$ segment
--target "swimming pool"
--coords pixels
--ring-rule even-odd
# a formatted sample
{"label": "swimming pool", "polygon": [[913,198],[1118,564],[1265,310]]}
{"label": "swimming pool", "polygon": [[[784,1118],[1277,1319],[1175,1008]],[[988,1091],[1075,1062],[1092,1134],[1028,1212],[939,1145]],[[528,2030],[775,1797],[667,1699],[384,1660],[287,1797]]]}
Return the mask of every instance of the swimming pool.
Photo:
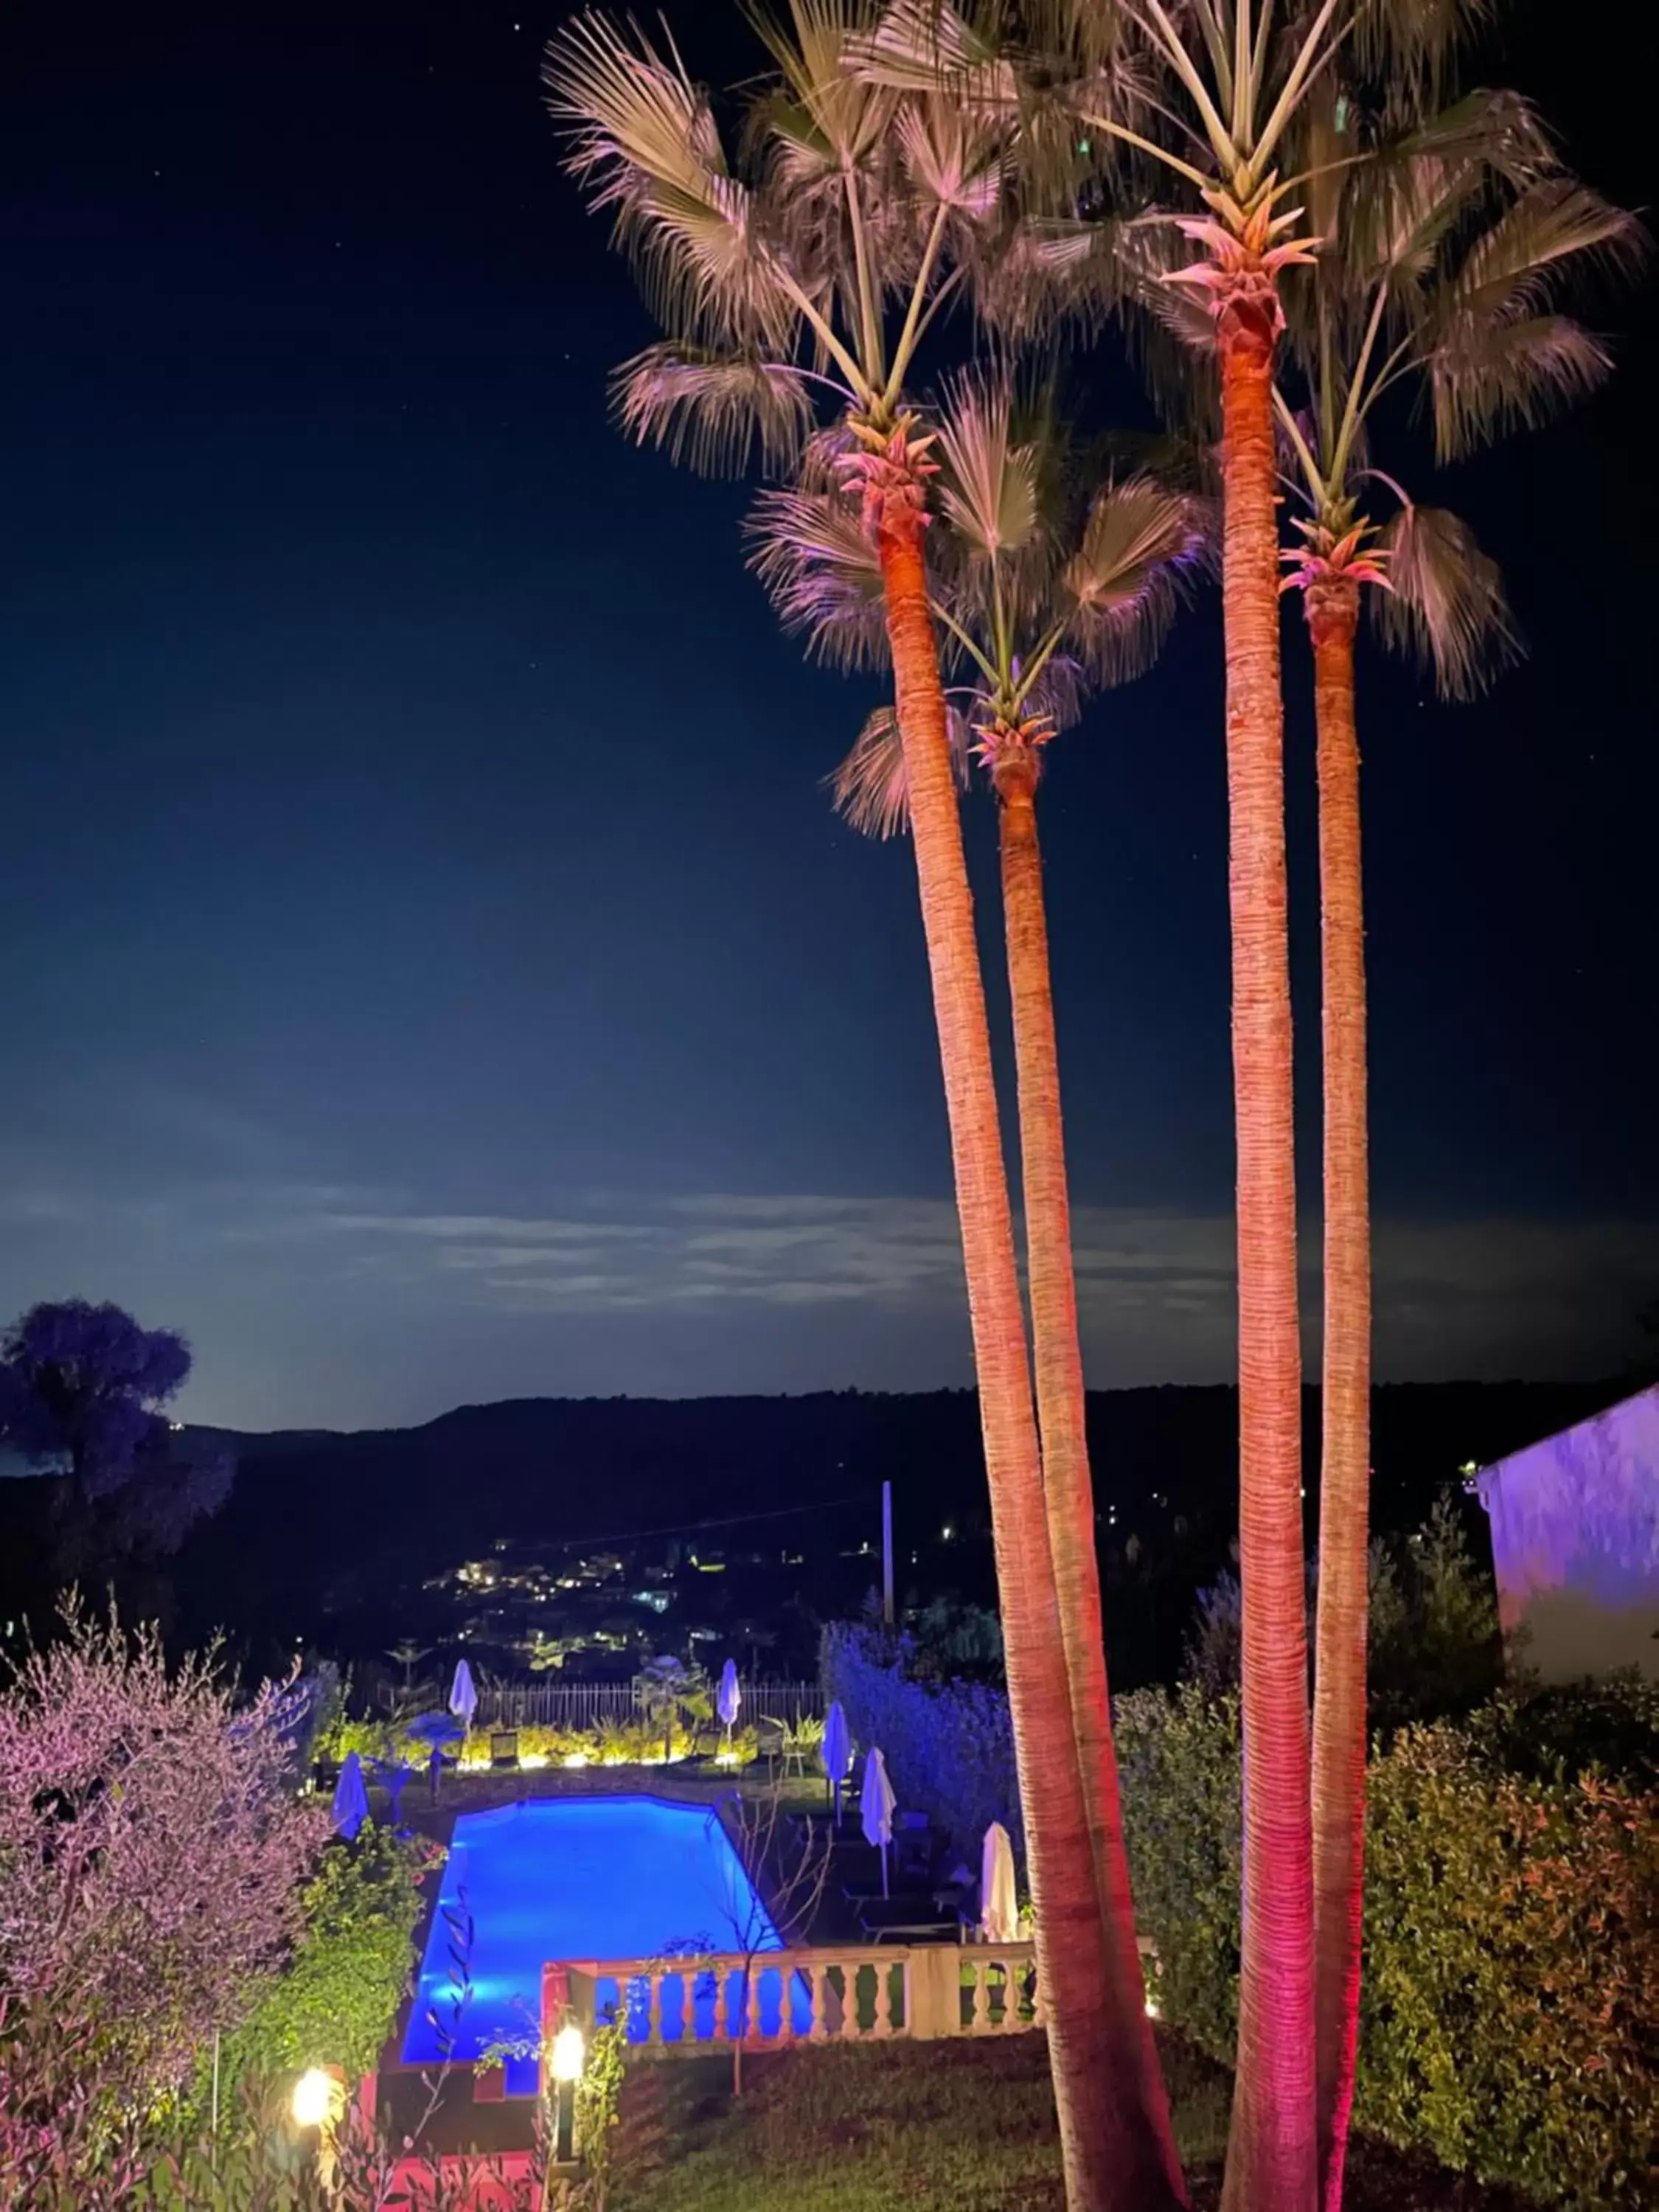
{"label": "swimming pool", "polygon": [[[640,1796],[534,1801],[458,1817],[404,2039],[404,2061],[429,2065],[448,2056],[474,2062],[484,2050],[538,2033],[542,1966],[549,1960],[653,1960],[675,1951],[776,1949],[781,1942],[724,1828],[711,1809]],[[468,1913],[471,1917],[471,1999],[458,2014],[450,1955],[457,1922]],[[710,2017],[684,2024],[690,2033],[712,2032],[713,1992],[701,1993],[694,2009]],[[598,1990],[599,2011],[623,2001],[612,1980]],[[776,1986],[757,1993],[762,2009],[776,2008]]]}

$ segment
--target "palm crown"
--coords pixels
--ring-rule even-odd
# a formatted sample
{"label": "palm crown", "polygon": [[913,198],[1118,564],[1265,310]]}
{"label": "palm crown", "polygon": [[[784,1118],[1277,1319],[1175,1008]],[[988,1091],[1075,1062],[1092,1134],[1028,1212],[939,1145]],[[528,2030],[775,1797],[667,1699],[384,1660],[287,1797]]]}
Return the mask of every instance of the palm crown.
{"label": "palm crown", "polygon": [[[1384,640],[1422,656],[1447,696],[1468,697],[1516,645],[1498,569],[1456,515],[1415,504],[1397,480],[1370,461],[1375,409],[1395,386],[1413,382],[1428,400],[1437,459],[1450,461],[1595,387],[1611,365],[1601,341],[1560,309],[1560,292],[1595,257],[1629,255],[1640,238],[1634,220],[1565,173],[1528,106],[1513,94],[1479,92],[1435,116],[1389,130],[1388,118],[1370,118],[1330,82],[1307,106],[1301,137],[1310,171],[1310,208],[1329,246],[1285,287],[1289,367],[1274,397],[1291,477],[1307,512],[1294,523],[1304,542],[1285,556],[1291,585],[1339,573],[1388,588],[1370,599]],[[1378,490],[1399,501],[1387,522],[1374,519]]]}
{"label": "palm crown", "polygon": [[[935,411],[939,531],[932,557],[933,606],[962,681],[951,688],[954,750],[960,768],[972,741],[994,775],[1020,763],[1034,771],[1040,747],[1078,718],[1088,687],[1121,683],[1143,672],[1156,656],[1204,543],[1204,514],[1192,496],[1145,468],[1100,478],[1083,492],[1047,398],[1023,397],[1004,368],[964,372],[947,382]],[[796,487],[763,492],[750,516],[755,563],[787,627],[805,632],[817,654],[846,666],[881,666],[886,655],[877,557],[843,492],[822,473]],[[885,836],[903,824],[905,777],[893,711],[884,706],[875,710],[834,781],[838,803],[856,825]]]}

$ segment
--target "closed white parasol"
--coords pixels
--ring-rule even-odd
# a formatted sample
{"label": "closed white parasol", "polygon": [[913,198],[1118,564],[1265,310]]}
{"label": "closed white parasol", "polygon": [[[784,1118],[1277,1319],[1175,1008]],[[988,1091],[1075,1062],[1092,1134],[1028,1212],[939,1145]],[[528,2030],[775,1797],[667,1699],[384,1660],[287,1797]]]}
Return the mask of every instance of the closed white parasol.
{"label": "closed white parasol", "polygon": [[993,1822],[985,1832],[982,1848],[980,1933],[987,1942],[1005,1942],[1014,1941],[1018,1932],[1018,1904],[1012,1843],[1006,1829],[999,1822]]}
{"label": "closed white parasol", "polygon": [[884,1898],[889,1894],[888,1852],[891,1840],[896,1799],[881,1751],[872,1746],[866,1756],[860,1793],[860,1820],[866,1840],[880,1848]]}
{"label": "closed white parasol", "polygon": [[449,1698],[449,1711],[461,1721],[464,1729],[470,1734],[477,1707],[478,1700],[469,1663],[465,1657],[457,1663]]}
{"label": "closed white parasol", "polygon": [[736,1723],[742,1702],[742,1694],[735,1661],[728,1658],[722,1669],[717,1699],[718,1716],[728,1735]]}

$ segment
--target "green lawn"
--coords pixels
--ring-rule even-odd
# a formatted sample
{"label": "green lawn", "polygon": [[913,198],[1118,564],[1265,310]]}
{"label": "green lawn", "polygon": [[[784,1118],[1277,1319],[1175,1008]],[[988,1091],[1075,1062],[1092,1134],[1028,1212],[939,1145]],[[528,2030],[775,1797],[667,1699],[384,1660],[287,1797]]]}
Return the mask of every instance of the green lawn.
{"label": "green lawn", "polygon": [[[674,2061],[636,2066],[626,2086],[609,2212],[1059,2212],[1062,2199],[1043,2038],[1027,2033],[1004,2039],[822,2048],[747,2060],[745,2096],[732,2102],[726,2067]],[[1354,2147],[1347,2212],[1503,2212],[1515,2202],[1366,2142]],[[1171,2039],[1164,2049],[1179,2138],[1200,2212],[1217,2204],[1230,2086],[1224,2071]]]}

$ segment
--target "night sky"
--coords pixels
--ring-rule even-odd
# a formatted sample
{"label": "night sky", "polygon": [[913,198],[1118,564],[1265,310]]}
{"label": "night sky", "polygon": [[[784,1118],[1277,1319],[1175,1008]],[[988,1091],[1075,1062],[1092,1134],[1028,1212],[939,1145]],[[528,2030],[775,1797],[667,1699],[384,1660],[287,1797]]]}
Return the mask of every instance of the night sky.
{"label": "night sky", "polygon": [[[7,950],[0,1121],[0,1319],[40,1296],[112,1297],[192,1338],[191,1416],[254,1426],[397,1422],[499,1395],[930,1387],[971,1378],[942,1109],[909,854],[842,831],[819,789],[874,693],[803,664],[741,562],[742,488],[700,482],[624,445],[605,420],[605,372],[652,334],[627,274],[558,170],[537,68],[560,9],[343,0],[270,9],[12,0],[0,27],[0,238],[6,315],[0,500],[0,927]],[[1601,297],[1590,318],[1619,337],[1619,378],[1567,425],[1514,444],[1445,487],[1504,565],[1532,657],[1479,708],[1444,709],[1374,653],[1364,661],[1381,1371],[1389,1376],[1611,1372],[1659,1275],[1653,927],[1659,785],[1652,689],[1655,323],[1647,292]],[[1227,947],[1218,604],[1208,595],[1150,680],[1105,699],[1054,752],[1043,814],[1091,1382],[1223,1379],[1231,1359]],[[1559,50],[1561,12],[1533,0],[1487,76],[1539,94],[1590,180],[1631,203],[1645,172],[1638,82]],[[1317,1036],[1306,649],[1287,626],[1304,1192],[1317,1258]],[[691,67],[727,82],[755,64],[732,9],[673,7]],[[982,915],[994,916],[994,819],[983,795],[969,810]]]}

